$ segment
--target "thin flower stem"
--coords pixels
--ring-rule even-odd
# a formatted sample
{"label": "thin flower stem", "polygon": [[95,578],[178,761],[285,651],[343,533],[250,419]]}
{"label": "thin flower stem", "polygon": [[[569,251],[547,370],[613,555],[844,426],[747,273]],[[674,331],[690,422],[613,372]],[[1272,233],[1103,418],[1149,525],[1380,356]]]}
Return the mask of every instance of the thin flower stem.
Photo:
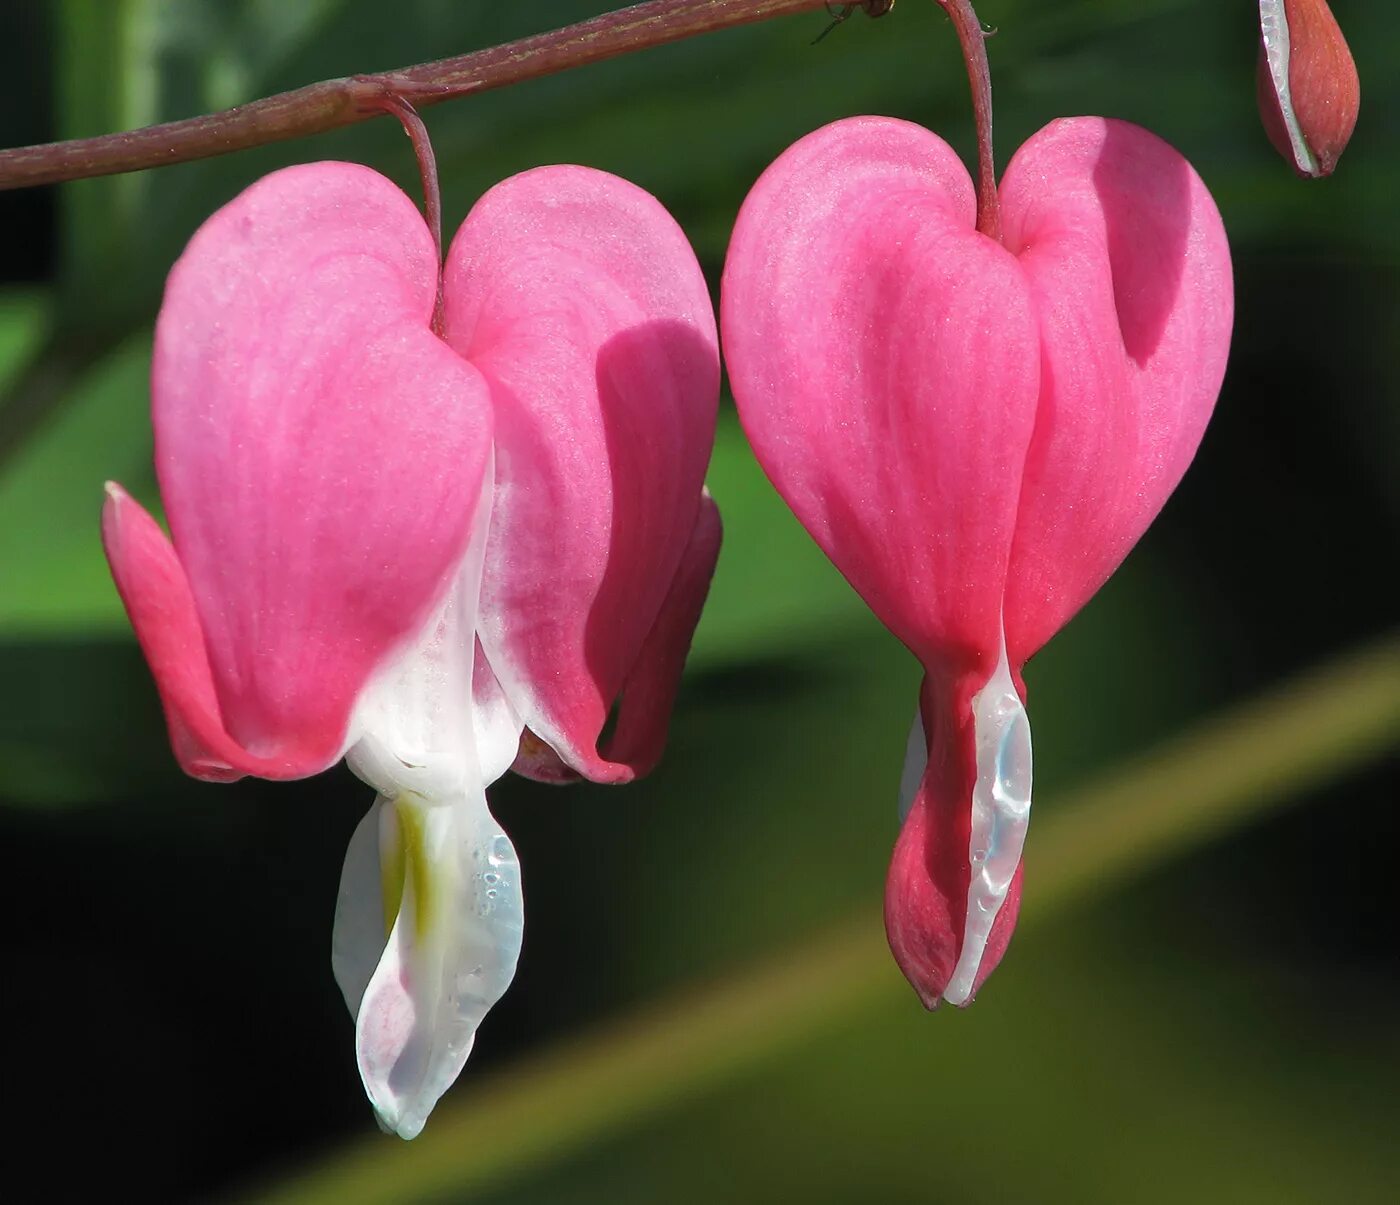
{"label": "thin flower stem", "polygon": [[[631,1014],[461,1087],[441,1104],[421,1137],[408,1146],[374,1136],[251,1198],[267,1205],[400,1205],[447,1199],[461,1201],[587,1148],[679,1101],[738,1079],[779,1054],[824,1039],[832,1031],[903,993],[910,1009],[918,1008],[889,955],[877,907],[845,921],[724,982],[690,986],[668,1001]],[[1225,712],[1044,809],[1044,819],[1032,828],[1030,856],[1035,864],[1020,919],[1022,930],[1037,928],[1132,879],[1299,800],[1311,790],[1387,754],[1400,738],[1400,633],[1395,633]]]}
{"label": "thin flower stem", "polygon": [[[420,108],[715,31],[825,7],[827,0],[652,0],[580,23],[481,51],[383,73],[324,81],[212,114],[121,133],[0,151],[0,189],[12,189],[133,171],[195,160],[323,132],[363,121],[384,111],[383,96],[396,95]],[[857,6],[876,16],[890,7],[884,0],[865,0]]]}
{"label": "thin flower stem", "polygon": [[412,143],[420,171],[424,200],[425,217],[433,239],[437,264],[437,288],[431,328],[441,338],[443,334],[443,252],[441,196],[435,154],[424,122],[411,103],[402,97],[387,92],[378,102],[379,106],[399,119]]}
{"label": "thin flower stem", "polygon": [[968,75],[977,134],[978,157],[977,230],[998,242],[1001,238],[1001,225],[993,144],[993,117],[990,73],[985,43],[987,36],[970,0],[936,0],[953,22],[963,53]]}

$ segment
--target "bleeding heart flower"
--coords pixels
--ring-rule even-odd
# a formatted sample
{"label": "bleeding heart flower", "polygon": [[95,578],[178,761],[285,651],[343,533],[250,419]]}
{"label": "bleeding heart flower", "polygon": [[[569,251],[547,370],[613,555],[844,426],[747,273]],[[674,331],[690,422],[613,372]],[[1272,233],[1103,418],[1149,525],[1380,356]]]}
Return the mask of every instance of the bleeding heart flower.
{"label": "bleeding heart flower", "polygon": [[[411,1138],[463,1066],[481,1019],[510,984],[520,947],[523,908],[515,852],[488,809],[484,791],[515,759],[524,723],[568,765],[599,780],[624,781],[659,757],[679,673],[719,549],[718,515],[702,491],[718,395],[717,337],[705,283],[683,234],[656,200],[618,178],[580,167],[543,168],[505,181],[480,200],[457,235],[444,274],[446,340],[431,329],[439,273],[432,236],[411,201],[383,176],[355,164],[321,163],[286,169],[258,182],[204,223],[171,273],[157,326],[152,384],[157,470],[172,537],[118,487],[110,486],[102,530],[113,574],[159,688],[177,757],[192,776],[213,780],[304,777],[345,759],[380,796],[350,842],[337,908],[332,964],[354,1016],[360,1073],[383,1126]],[[597,736],[621,694],[611,761],[597,753]]]}
{"label": "bleeding heart flower", "polygon": [[1302,177],[1320,177],[1330,175],[1352,135],[1359,113],[1360,85],[1356,65],[1339,26],[1325,0],[1259,0],[1261,37],[1257,73],[1257,99],[1265,130],[1276,149]]}
{"label": "bleeding heart flower", "polygon": [[1019,905],[1021,852],[1031,801],[1031,745],[1020,668],[1105,582],[1160,509],[1193,456],[1221,385],[1233,316],[1228,246],[1216,208],[1189,163],[1157,137],[1126,123],[1087,117],[1054,122],[1023,145],[1004,175],[1001,244],[976,231],[973,185],[953,151],[932,132],[898,120],[861,118],[834,123],[797,142],[764,173],[740,210],[724,274],[720,320],[729,374],[745,430],[769,478],[818,543],[881,619],[920,659],[926,672],[905,780],[906,810],[887,886],[886,925],[896,959],[926,1004],[967,1002],[1004,953]]}

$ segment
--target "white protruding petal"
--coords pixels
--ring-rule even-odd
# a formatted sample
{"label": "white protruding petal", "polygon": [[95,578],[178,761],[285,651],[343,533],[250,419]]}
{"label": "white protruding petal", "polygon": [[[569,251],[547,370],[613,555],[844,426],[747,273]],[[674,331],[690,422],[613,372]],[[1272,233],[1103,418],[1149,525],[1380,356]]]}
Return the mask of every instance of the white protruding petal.
{"label": "white protruding petal", "polygon": [[383,1128],[409,1140],[420,1132],[432,1108],[462,1070],[483,1017],[509,987],[521,947],[523,912],[518,865],[513,847],[488,810],[482,791],[449,805],[430,804],[406,795],[379,809],[378,848],[386,885],[401,871],[402,895],[384,953],[362,997],[356,1024],[357,1057],[364,1085]]}
{"label": "white protruding petal", "polygon": [[1292,101],[1290,72],[1291,62],[1291,35],[1284,0],[1260,0],[1260,23],[1267,64],[1275,95],[1298,169],[1314,176],[1320,174],[1320,166],[1305,138]]}
{"label": "white protruding petal", "polygon": [[900,825],[904,823],[910,811],[927,768],[928,756],[927,740],[924,729],[921,708],[917,708],[908,736],[905,760],[902,768],[898,799],[898,810]]}
{"label": "white protruding petal", "polygon": [[486,806],[484,766],[495,778],[512,762],[519,736],[518,724],[504,699],[487,702],[479,719],[473,683],[479,591],[493,477],[489,471],[468,548],[444,600],[418,640],[379,673],[357,703],[347,760],[353,771],[381,795],[352,838],[342,877],[333,942],[333,967],[356,1021],[356,1053],[361,1076],[382,1128],[408,1139],[417,1135],[434,1105],[459,1074],[472,1047],[477,1027],[512,979],[521,944],[523,914],[518,866],[513,848]]}
{"label": "white protruding petal", "polygon": [[970,998],[994,921],[1006,897],[1020,861],[1031,808],[1032,770],[1031,736],[1028,718],[1011,676],[1003,640],[999,662],[991,678],[973,700],[978,776],[972,798],[969,853],[971,868],[963,939],[958,962],[943,997],[950,1003],[961,1006]]}
{"label": "white protruding petal", "polygon": [[346,754],[350,769],[380,793],[391,798],[408,791],[428,799],[452,799],[479,788],[483,781],[477,747],[472,684],[483,555],[491,512],[493,468],[489,465],[467,550],[436,616],[426,625],[421,637],[374,677],[357,704],[353,727],[356,739]]}
{"label": "white protruding petal", "polygon": [[489,785],[497,780],[510,768],[516,757],[524,722],[512,706],[478,642],[476,646],[473,676],[473,723],[485,784]]}
{"label": "white protruding petal", "polygon": [[351,1015],[357,1016],[366,989],[381,959],[386,943],[385,910],[382,897],[379,834],[381,809],[393,803],[379,796],[358,824],[351,838],[343,866],[336,906],[332,938],[332,968]]}

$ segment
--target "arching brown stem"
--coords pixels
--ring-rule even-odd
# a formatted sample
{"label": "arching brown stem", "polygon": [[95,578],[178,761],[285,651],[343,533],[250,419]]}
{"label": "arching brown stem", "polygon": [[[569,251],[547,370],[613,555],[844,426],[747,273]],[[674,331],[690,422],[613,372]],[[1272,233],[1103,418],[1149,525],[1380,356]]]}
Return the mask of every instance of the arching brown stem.
{"label": "arching brown stem", "polygon": [[413,106],[401,96],[387,92],[379,98],[365,101],[367,105],[389,113],[398,118],[411,141],[419,167],[424,198],[425,217],[433,239],[437,263],[437,288],[431,327],[440,338],[443,334],[443,265],[442,208],[438,174],[434,151],[424,122]]}
{"label": "arching brown stem", "polygon": [[976,127],[978,151],[977,230],[1000,242],[1001,226],[993,145],[993,117],[990,73],[985,43],[986,35],[970,0],[935,0],[946,12],[954,25],[962,50],[968,75]]}
{"label": "arching brown stem", "polygon": [[[0,151],[0,190],[127,172],[199,159],[331,130],[362,121],[384,110],[376,101],[387,93],[403,98],[419,108],[702,34],[825,7],[828,0],[652,0],[567,27],[477,52],[380,74],[324,81],[217,113],[128,132]],[[865,0],[857,6],[875,16],[889,8],[888,0]]]}

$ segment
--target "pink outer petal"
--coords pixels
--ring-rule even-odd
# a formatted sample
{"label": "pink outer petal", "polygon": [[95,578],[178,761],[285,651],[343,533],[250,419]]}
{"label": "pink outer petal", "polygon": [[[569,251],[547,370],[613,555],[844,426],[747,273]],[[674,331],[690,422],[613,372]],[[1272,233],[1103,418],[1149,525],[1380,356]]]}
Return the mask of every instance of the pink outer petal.
{"label": "pink outer petal", "polygon": [[522,720],[570,766],[590,778],[614,782],[632,773],[597,755],[597,737],[655,622],[696,522],[696,506],[713,439],[719,380],[717,341],[708,290],[681,229],[653,197],[615,177],[581,166],[539,168],[504,181],[479,200],[452,243],[445,273],[446,337],[488,380],[496,413],[496,492],[483,586],[481,639],[491,665]]}
{"label": "pink outer petal", "polygon": [[[656,767],[663,753],[669,724],[684,666],[716,566],[722,535],[719,511],[709,493],[704,492],[695,528],[663,607],[624,686],[614,731],[603,752],[609,764],[608,780],[620,782],[644,776]],[[549,747],[527,731],[513,770],[538,781],[562,784],[579,778]]]}
{"label": "pink outer petal", "polygon": [[1007,647],[1013,665],[1024,661],[1073,616],[1107,579],[1154,518],[1193,458],[1223,380],[1233,315],[1231,265],[1223,225],[1206,188],[1185,159],[1156,136],[1128,123],[1098,117],[1056,121],[1031,138],[1011,160],[1001,191],[1005,244],[1020,259],[1033,293],[1043,349],[1040,408],[1025,471],[1005,606]]}
{"label": "pink outer petal", "polygon": [[175,644],[142,623],[161,611],[186,613],[173,563],[148,582],[135,576],[160,563],[147,537],[118,572],[144,646],[161,648],[167,706],[194,708],[174,721],[205,738],[210,701],[204,688],[177,688],[210,678],[218,715],[244,759],[233,767],[257,774],[274,764],[306,772],[340,755],[355,698],[371,672],[422,627],[465,549],[490,444],[491,418],[486,384],[428,330],[437,284],[432,239],[411,201],[387,179],[356,164],[320,163],[286,169],[260,180],[203,224],[172,271],[157,326],[152,385],[157,468],[176,551],[192,596],[205,661],[185,619]]}
{"label": "pink outer petal", "polygon": [[250,773],[267,778],[294,778],[316,773],[335,761],[339,749],[282,747],[276,759],[255,759],[233,741],[224,729],[195,605],[185,573],[170,543],[153,518],[119,486],[109,482],[102,518],[103,541],[113,576],[159,690],[173,748],[182,768],[190,775],[211,781],[231,781]]}
{"label": "pink outer petal", "polygon": [[720,550],[722,529],[719,511],[710,494],[704,492],[695,526],[663,606],[628,678],[619,704],[616,727],[605,749],[608,759],[627,767],[633,777],[641,777],[656,767],[663,753],[669,722],[680,684],[682,673],[711,583]]}
{"label": "pink outer petal", "polygon": [[946,143],[922,127],[891,119],[857,118],[828,125],[791,146],[761,177],[741,208],[725,267],[720,315],[728,370],[744,428],[765,471],[803,524],[885,624],[928,665],[960,651],[990,671],[1000,646],[1000,610],[1023,461],[1034,417],[1038,380],[1038,343],[1025,280],[1016,261],[974,229],[974,195],[966,171]]}

